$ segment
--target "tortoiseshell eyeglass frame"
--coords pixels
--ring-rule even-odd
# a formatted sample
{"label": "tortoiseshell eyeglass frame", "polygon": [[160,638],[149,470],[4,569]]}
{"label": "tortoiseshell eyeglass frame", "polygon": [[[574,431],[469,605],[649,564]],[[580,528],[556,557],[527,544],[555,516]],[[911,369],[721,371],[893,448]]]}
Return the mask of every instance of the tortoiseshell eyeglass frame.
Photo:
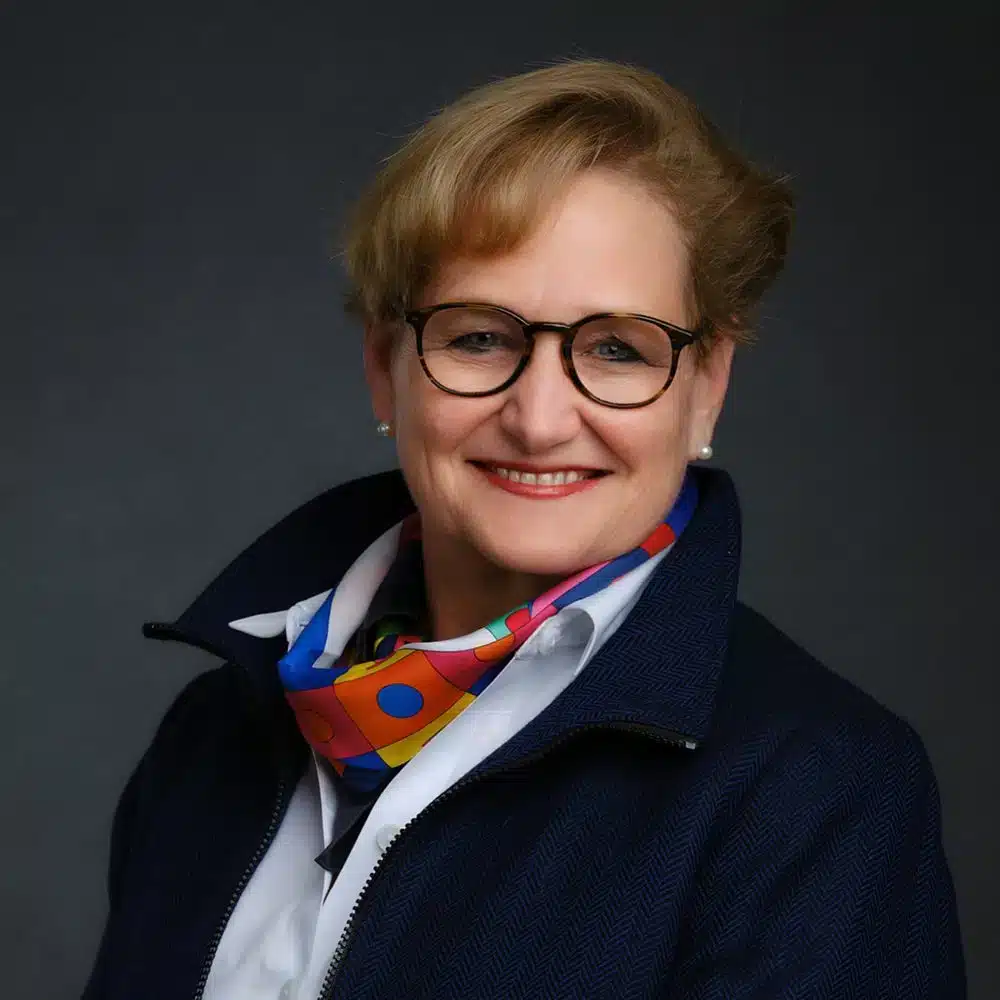
{"label": "tortoiseshell eyeglass frame", "polygon": [[[600,405],[618,409],[634,409],[649,405],[665,393],[675,377],[681,351],[707,333],[708,324],[704,321],[691,331],[650,315],[622,312],[601,312],[588,315],[571,324],[548,322],[530,322],[511,310],[491,303],[473,302],[444,302],[420,309],[408,310],[403,313],[404,320],[414,330],[418,356],[425,375],[438,388],[450,394],[463,397],[483,397],[503,392],[512,385],[527,367],[533,351],[535,334],[539,332],[554,332],[562,334],[561,355],[564,371],[575,387],[587,398]],[[642,401],[626,403],[606,401],[590,392],[577,374],[572,358],[572,343],[580,328],[594,320],[622,318],[647,322],[661,329],[669,339],[672,347],[672,358],[668,376],[664,384],[654,395]],[[459,391],[442,384],[430,371],[423,351],[423,333],[427,322],[435,313],[456,308],[471,308],[494,311],[515,321],[523,331],[525,347],[523,355],[512,373],[503,383],[492,389],[477,391]]]}

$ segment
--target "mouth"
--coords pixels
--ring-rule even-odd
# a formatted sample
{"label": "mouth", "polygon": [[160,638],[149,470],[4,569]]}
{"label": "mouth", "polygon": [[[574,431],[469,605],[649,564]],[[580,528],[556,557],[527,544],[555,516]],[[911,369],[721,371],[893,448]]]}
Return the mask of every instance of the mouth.
{"label": "mouth", "polygon": [[481,471],[493,485],[517,495],[541,497],[561,497],[589,488],[601,479],[610,474],[607,470],[583,467],[546,467],[531,466],[521,463],[495,463],[484,461],[471,461],[472,465]]}

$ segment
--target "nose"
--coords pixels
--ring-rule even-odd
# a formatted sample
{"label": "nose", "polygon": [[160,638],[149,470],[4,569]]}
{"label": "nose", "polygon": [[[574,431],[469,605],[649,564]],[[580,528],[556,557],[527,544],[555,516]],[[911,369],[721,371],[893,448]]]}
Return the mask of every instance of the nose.
{"label": "nose", "polygon": [[537,333],[528,366],[507,392],[500,414],[501,427],[526,453],[543,453],[573,439],[580,430],[581,422],[579,408],[582,398],[568,377],[563,366],[560,349],[561,337],[554,333]]}

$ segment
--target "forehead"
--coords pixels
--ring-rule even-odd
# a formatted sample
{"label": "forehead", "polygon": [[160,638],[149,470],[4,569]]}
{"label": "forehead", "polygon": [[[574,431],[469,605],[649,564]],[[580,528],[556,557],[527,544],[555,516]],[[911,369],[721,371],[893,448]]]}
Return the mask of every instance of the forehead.
{"label": "forehead", "polygon": [[682,325],[685,321],[689,282],[689,261],[682,230],[667,207],[633,179],[602,171],[590,171],[571,182],[528,237],[514,251],[498,256],[445,259],[418,302],[422,306],[444,301],[483,301],[506,306],[530,319],[570,322],[589,313],[605,311],[642,312]]}

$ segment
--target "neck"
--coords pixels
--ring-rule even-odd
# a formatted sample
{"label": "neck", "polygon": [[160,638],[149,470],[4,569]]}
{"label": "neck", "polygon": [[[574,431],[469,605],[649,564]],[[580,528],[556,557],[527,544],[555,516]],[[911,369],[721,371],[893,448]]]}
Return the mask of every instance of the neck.
{"label": "neck", "polygon": [[488,624],[505,613],[543,593],[562,580],[562,576],[534,575],[507,570],[492,563],[466,543],[426,533],[422,536],[425,582],[434,641],[452,638],[470,633]]}

